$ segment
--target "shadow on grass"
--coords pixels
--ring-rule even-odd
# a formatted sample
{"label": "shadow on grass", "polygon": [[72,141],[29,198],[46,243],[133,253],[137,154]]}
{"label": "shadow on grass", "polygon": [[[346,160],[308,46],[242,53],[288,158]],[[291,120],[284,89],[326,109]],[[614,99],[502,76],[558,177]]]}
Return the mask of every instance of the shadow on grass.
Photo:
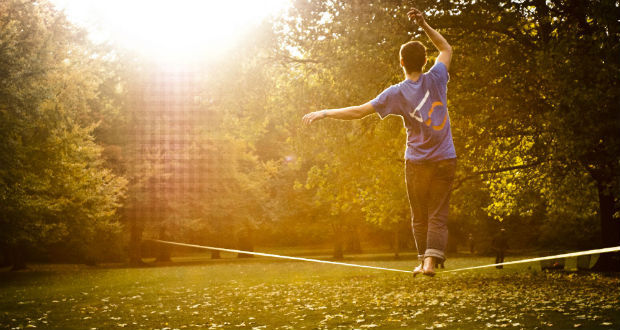
{"label": "shadow on grass", "polygon": [[17,271],[10,271],[10,267],[6,268],[0,268],[0,288],[4,286],[25,285],[30,284],[34,282],[40,282],[45,280],[48,278],[55,276],[58,272],[45,270],[37,270],[29,268]]}

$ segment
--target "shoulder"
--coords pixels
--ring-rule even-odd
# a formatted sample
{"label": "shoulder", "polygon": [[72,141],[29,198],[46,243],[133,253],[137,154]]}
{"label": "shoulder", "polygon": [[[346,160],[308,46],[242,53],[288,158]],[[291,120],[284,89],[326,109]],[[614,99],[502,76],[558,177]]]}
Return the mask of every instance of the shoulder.
{"label": "shoulder", "polygon": [[394,114],[399,114],[399,109],[402,102],[402,92],[401,94],[402,85],[399,83],[388,87],[384,90],[374,99],[370,101],[370,103],[381,118],[385,118],[387,115]]}
{"label": "shoulder", "polygon": [[437,61],[433,64],[433,66],[426,72],[428,73],[438,71],[448,72],[448,70],[446,66],[443,62]]}
{"label": "shoulder", "polygon": [[434,63],[434,65],[426,72],[427,76],[428,74],[432,74],[437,75],[437,74],[442,75],[446,75],[448,74],[448,70],[445,64],[441,62],[438,61]]}
{"label": "shoulder", "polygon": [[386,98],[392,98],[401,94],[402,84],[403,83],[396,83],[398,84],[391,85],[381,92],[379,96]]}
{"label": "shoulder", "polygon": [[424,75],[427,77],[429,77],[434,81],[445,84],[449,81],[449,74],[447,68],[444,63],[437,61]]}
{"label": "shoulder", "polygon": [[401,95],[403,90],[405,87],[407,83],[407,81],[405,80],[393,85],[392,85],[386,89],[386,91],[393,95]]}
{"label": "shoulder", "polygon": [[390,87],[386,88],[385,92],[394,93],[392,94],[399,93],[402,88],[403,81],[399,83],[389,86]]}

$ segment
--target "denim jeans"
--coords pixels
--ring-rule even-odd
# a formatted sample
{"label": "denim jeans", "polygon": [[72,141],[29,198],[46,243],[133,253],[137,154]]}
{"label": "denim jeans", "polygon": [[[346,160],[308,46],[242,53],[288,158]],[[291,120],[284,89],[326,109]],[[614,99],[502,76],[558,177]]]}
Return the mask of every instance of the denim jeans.
{"label": "denim jeans", "polygon": [[447,222],[449,211],[449,199],[456,169],[456,159],[449,159],[433,162],[416,164],[407,160],[405,166],[407,189],[412,215],[412,228],[418,252],[418,257],[421,261],[426,257],[435,257],[441,262],[445,260],[445,252],[447,244],[448,234]]}

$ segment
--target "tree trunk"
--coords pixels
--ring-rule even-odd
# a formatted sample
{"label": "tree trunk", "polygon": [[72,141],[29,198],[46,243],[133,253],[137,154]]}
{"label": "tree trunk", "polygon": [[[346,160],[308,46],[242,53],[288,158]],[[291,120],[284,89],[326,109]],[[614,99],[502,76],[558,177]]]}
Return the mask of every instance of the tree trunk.
{"label": "tree trunk", "polygon": [[[171,246],[167,244],[158,244],[158,253],[156,259],[156,261],[161,262],[170,262],[171,260]],[[159,239],[162,240],[167,241],[169,238],[166,232],[166,228],[165,225],[161,225],[159,232]]]}
{"label": "tree trunk", "polygon": [[342,260],[344,257],[343,247],[342,240],[341,238],[336,238],[334,242],[333,258],[337,260]]}
{"label": "tree trunk", "polygon": [[[614,197],[610,188],[605,182],[597,181],[597,185],[599,198],[601,229],[602,237],[602,248],[609,247],[620,246],[620,220],[613,218],[615,208],[614,201]],[[620,253],[606,253],[601,255],[592,270],[599,271],[620,271]]]}
{"label": "tree trunk", "polygon": [[333,258],[339,260],[343,259],[344,256],[343,251],[342,227],[341,225],[340,225],[332,225],[332,227],[334,231],[334,243]]}
{"label": "tree trunk", "polygon": [[134,218],[131,220],[130,229],[129,254],[129,266],[142,266],[145,264],[142,259],[142,231],[143,227],[138,224],[138,220]]}
{"label": "tree trunk", "polygon": [[349,228],[346,245],[345,252],[352,253],[360,253],[362,252],[361,247],[357,226],[353,225],[349,227]]}
{"label": "tree trunk", "polygon": [[445,252],[452,253],[457,253],[458,249],[458,238],[456,235],[452,234],[451,235],[449,230],[448,234],[448,238],[447,251]]}
{"label": "tree trunk", "polygon": [[[254,251],[253,240],[252,230],[248,228],[244,229],[239,235],[238,241],[238,245],[240,250],[252,252]],[[237,256],[239,258],[251,258],[255,255],[244,253],[238,253]]]}
{"label": "tree trunk", "polygon": [[394,259],[399,259],[400,245],[400,232],[398,224],[395,228],[394,233]]}
{"label": "tree trunk", "polygon": [[10,261],[12,265],[11,271],[16,271],[28,268],[26,266],[25,257],[22,244],[15,244],[17,245],[12,245],[10,249],[11,253],[11,259]]}
{"label": "tree trunk", "polygon": [[1,258],[0,263],[0,268],[3,267],[7,267],[12,266],[11,257],[11,253],[10,248],[8,245],[2,244],[0,247],[2,254],[0,257]]}

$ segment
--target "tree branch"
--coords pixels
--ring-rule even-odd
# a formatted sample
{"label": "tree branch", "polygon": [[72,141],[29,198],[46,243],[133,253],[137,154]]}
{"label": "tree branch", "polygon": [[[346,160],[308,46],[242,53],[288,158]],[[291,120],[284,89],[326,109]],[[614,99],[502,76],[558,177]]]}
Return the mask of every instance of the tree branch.
{"label": "tree branch", "polygon": [[282,62],[291,63],[323,63],[324,61],[313,59],[306,59],[293,57],[289,55],[282,54],[278,54],[275,56],[271,57],[271,59]]}
{"label": "tree branch", "polygon": [[477,171],[471,174],[455,180],[455,184],[453,186],[452,190],[457,190],[466,181],[477,177],[483,175],[492,174],[511,171],[521,169],[534,167],[540,165],[546,161],[537,161],[532,163],[512,166],[499,168],[491,170]]}

